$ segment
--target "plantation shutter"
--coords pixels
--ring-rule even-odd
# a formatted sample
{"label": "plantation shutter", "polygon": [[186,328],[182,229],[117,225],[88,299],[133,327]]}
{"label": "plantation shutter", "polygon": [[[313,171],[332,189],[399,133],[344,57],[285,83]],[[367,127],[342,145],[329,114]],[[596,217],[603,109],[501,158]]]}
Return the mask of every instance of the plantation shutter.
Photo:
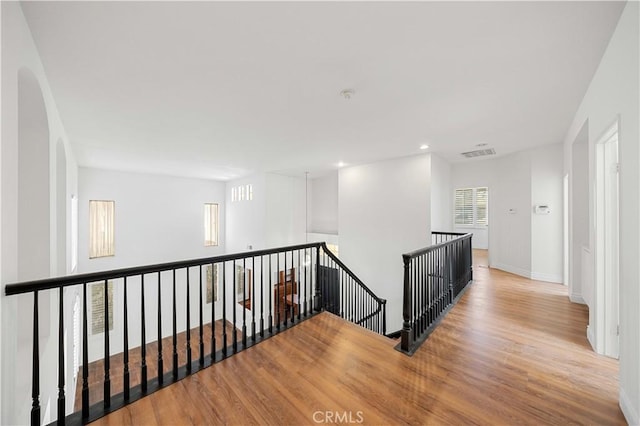
{"label": "plantation shutter", "polygon": [[488,216],[487,212],[488,198],[488,188],[484,187],[479,187],[481,188],[476,188],[476,225],[488,225]]}
{"label": "plantation shutter", "polygon": [[455,189],[455,225],[473,225],[473,188],[468,188],[464,189]]}

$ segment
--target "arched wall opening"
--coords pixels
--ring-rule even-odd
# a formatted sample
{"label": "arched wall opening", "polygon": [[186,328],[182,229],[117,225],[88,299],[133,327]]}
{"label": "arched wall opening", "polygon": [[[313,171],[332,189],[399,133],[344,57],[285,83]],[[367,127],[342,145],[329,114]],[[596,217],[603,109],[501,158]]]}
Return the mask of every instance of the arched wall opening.
{"label": "arched wall opening", "polygon": [[51,270],[50,195],[50,168],[49,125],[43,96],[37,79],[30,70],[23,68],[18,73],[18,280],[23,281],[49,277]]}

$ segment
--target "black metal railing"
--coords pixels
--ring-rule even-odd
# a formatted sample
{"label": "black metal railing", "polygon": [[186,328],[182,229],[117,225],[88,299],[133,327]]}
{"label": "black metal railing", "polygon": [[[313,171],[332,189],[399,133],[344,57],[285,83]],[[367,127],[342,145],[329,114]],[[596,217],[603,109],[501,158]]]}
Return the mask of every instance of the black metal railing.
{"label": "black metal railing", "polygon": [[397,349],[408,354],[413,354],[424,341],[459,298],[466,287],[473,279],[472,270],[472,234],[461,234],[436,232],[432,238],[438,242],[434,245],[403,255],[404,267],[403,324],[400,343]]}
{"label": "black metal railing", "polygon": [[[58,345],[57,425],[87,423],[228,357],[325,310],[383,335],[386,328],[385,300],[377,298],[322,242],[300,245],[199,259],[54,278],[4,286],[6,296],[33,293],[32,396],[31,425],[39,425],[41,421],[39,322],[51,320],[39,317],[38,294],[51,291],[59,294]],[[65,386],[65,360],[74,356],[65,357],[64,336],[64,296],[66,291],[78,291],[82,297],[81,340],[81,401],[70,414],[66,414],[66,395],[71,389]],[[147,327],[154,331],[155,335],[149,335]]]}

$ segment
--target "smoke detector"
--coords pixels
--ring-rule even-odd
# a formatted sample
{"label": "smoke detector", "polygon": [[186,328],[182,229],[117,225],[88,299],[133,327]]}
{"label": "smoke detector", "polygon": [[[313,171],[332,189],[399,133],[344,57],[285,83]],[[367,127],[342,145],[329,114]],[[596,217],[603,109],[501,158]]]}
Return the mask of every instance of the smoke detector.
{"label": "smoke detector", "polygon": [[353,89],[345,89],[341,91],[340,94],[345,100],[347,100],[351,99],[352,96],[354,96],[355,92]]}

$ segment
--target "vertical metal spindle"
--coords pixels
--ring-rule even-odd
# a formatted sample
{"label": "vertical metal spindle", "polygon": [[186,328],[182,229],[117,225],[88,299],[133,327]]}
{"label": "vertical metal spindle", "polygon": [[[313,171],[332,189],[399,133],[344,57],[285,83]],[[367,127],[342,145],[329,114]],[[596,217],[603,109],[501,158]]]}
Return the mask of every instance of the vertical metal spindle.
{"label": "vertical metal spindle", "polygon": [[202,265],[199,265],[199,356],[199,362],[200,368],[204,368],[204,359],[205,361],[204,352],[203,327],[203,307],[204,309],[203,300],[203,290],[202,269]]}
{"label": "vertical metal spindle", "polygon": [[[304,316],[307,317],[308,307],[308,296],[307,292],[308,276],[308,272],[310,265],[311,261],[311,257],[308,253],[309,248],[305,248],[304,267],[304,294],[303,298],[304,302]],[[302,309],[302,304],[300,308]]]}
{"label": "vertical metal spindle", "polygon": [[178,364],[177,341],[177,320],[176,279],[176,271],[177,270],[173,269],[172,274],[173,274],[172,291],[173,300],[172,301],[172,318],[173,332],[172,341],[173,345],[172,360],[172,373],[173,381],[176,381],[178,377]]}
{"label": "vertical metal spindle", "polygon": [[[37,289],[34,293],[33,322],[33,337],[32,360],[32,398],[31,421],[31,426],[40,425],[40,416],[39,387],[39,313],[38,292]],[[85,364],[85,368],[87,368],[87,364]]]}
{"label": "vertical metal spindle", "polygon": [[212,300],[211,323],[211,364],[215,363],[216,345],[216,338],[215,313],[215,308],[217,300],[217,285],[218,285],[217,281],[218,275],[215,273],[218,265],[212,263],[211,266],[212,294]]}
{"label": "vertical metal spindle", "polygon": [[256,333],[255,310],[255,302],[254,304],[255,296],[255,279],[254,275],[256,270],[255,267],[255,255],[252,258],[252,273],[250,285],[251,286],[250,297],[250,304],[252,315],[252,321],[251,325],[252,335],[252,341],[256,341]]}
{"label": "vertical metal spindle", "polygon": [[104,280],[104,285],[104,392],[103,396],[104,400],[104,407],[106,408],[110,407],[111,398],[110,391],[110,361],[109,338],[109,303],[108,280]]}
{"label": "vertical metal spindle", "polygon": [[65,393],[64,389],[65,381],[64,350],[64,317],[63,294],[63,289],[62,285],[59,289],[59,319],[58,342],[58,401],[57,399],[58,416],[57,420],[58,424],[64,426],[65,422]]}
{"label": "vertical metal spindle", "polygon": [[192,361],[191,336],[190,319],[190,271],[188,266],[185,270],[186,274],[186,349],[187,363],[186,368],[187,374],[191,373],[192,367],[191,365]]}
{"label": "vertical metal spindle", "polygon": [[316,284],[314,293],[313,304],[313,311],[320,311],[322,308],[321,280],[320,267],[321,269],[320,245],[316,245]]}
{"label": "vertical metal spindle", "polygon": [[264,276],[264,254],[260,258],[260,336],[264,338]]}
{"label": "vertical metal spindle", "polygon": [[237,334],[236,330],[237,302],[236,298],[237,294],[237,271],[236,262],[237,261],[233,260],[233,286],[232,290],[233,296],[233,307],[232,311],[233,325],[233,335],[232,350],[234,354],[237,352]]}
{"label": "vertical metal spindle", "polygon": [[128,401],[130,397],[130,382],[129,359],[128,324],[128,297],[127,278],[125,275],[124,280],[124,298],[123,302],[124,306],[123,316],[124,320],[124,336],[123,338],[124,342],[123,355],[124,359],[123,374],[123,386],[124,400]]}
{"label": "vertical metal spindle", "polygon": [[163,351],[163,347],[162,342],[163,338],[162,325],[162,305],[161,298],[162,294],[161,283],[161,275],[160,270],[157,274],[157,291],[158,295],[157,320],[157,345],[158,349],[157,360],[157,373],[158,381],[159,385],[162,385],[164,380]]}
{"label": "vertical metal spindle", "polygon": [[[287,254],[288,253],[284,252],[284,293],[283,297],[284,303],[284,326],[286,329],[288,322],[288,320],[287,322],[289,312],[288,311],[287,296],[292,293],[287,292],[287,271],[288,273],[287,264]],[[291,277],[292,281],[293,277]]]}
{"label": "vertical metal spindle", "polygon": [[83,332],[83,363],[82,376],[83,380],[82,385],[82,417],[84,421],[89,418],[89,396],[88,373],[89,368],[88,361],[88,331],[87,308],[87,283],[83,283],[83,324],[82,328]]}
{"label": "vertical metal spindle", "polygon": [[145,292],[144,290],[145,276],[144,274],[140,276],[141,282],[141,299],[140,297],[141,305],[141,391],[146,394],[147,388],[147,373],[146,350],[146,330],[145,307]]}
{"label": "vertical metal spindle", "polygon": [[[285,271],[283,279],[284,282],[280,282],[280,254],[276,252],[276,262],[278,278],[277,279],[278,281],[276,287],[276,298],[275,302],[276,306],[276,325],[278,332],[280,329],[280,321],[281,323],[280,312],[281,308],[280,303],[280,289],[281,285],[286,286],[285,281],[286,283],[286,271]],[[286,290],[285,293],[286,295]]]}
{"label": "vertical metal spindle", "polygon": [[273,292],[273,286],[272,263],[272,258],[271,254],[268,255],[269,271],[269,284],[268,288],[269,298],[269,314],[268,319],[269,333],[271,334],[273,331],[273,302],[272,298]]}
{"label": "vertical metal spindle", "polygon": [[301,308],[302,306],[300,304],[302,299],[301,298],[302,294],[301,283],[302,285],[300,278],[301,277],[300,270],[301,265],[302,267],[300,250],[298,250],[298,262],[297,273],[298,277],[297,284],[298,287],[296,292],[297,294],[297,299],[296,303],[298,312],[297,317],[298,321],[300,321],[301,317]]}
{"label": "vertical metal spindle", "polygon": [[243,258],[243,263],[242,286],[242,295],[243,299],[242,304],[242,315],[243,313],[242,319],[243,323],[242,328],[242,340],[243,348],[246,348],[247,342],[247,338],[246,315],[246,302],[247,298],[246,296],[247,276],[248,276],[246,268],[246,258]]}
{"label": "vertical metal spindle", "polygon": [[227,334],[226,299],[226,262],[223,262],[222,273],[223,280],[222,293],[222,299],[223,307],[222,305],[223,322],[222,326],[223,340],[223,357],[226,357],[227,353]]}

